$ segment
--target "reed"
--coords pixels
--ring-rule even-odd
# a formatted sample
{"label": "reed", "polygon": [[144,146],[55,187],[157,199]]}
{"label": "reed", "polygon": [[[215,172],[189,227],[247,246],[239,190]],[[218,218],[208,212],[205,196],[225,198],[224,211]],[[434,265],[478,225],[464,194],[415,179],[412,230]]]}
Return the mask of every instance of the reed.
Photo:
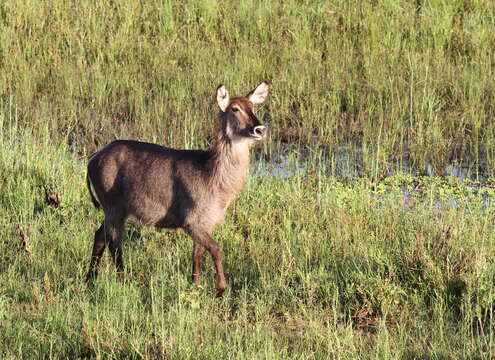
{"label": "reed", "polygon": [[494,4],[491,0],[421,1],[340,1],[315,3],[298,1],[270,2],[193,1],[185,3],[126,0],[118,3],[87,1],[71,2],[11,1],[0,4],[0,50],[0,113],[15,117],[21,134],[26,128],[49,129],[57,142],[69,144],[74,151],[86,155],[114,138],[132,138],[163,143],[175,147],[203,147],[202,133],[212,130],[211,110],[214,105],[213,89],[220,83],[232,84],[234,92],[266,78],[272,79],[274,95],[264,112],[273,120],[273,150],[283,141],[305,148],[319,148],[331,155],[339,145],[353,143],[361,150],[363,172],[371,176],[382,176],[390,165],[405,159],[422,173],[429,164],[442,172],[446,164],[466,162],[492,176],[495,160],[494,135],[493,34],[495,30]]}

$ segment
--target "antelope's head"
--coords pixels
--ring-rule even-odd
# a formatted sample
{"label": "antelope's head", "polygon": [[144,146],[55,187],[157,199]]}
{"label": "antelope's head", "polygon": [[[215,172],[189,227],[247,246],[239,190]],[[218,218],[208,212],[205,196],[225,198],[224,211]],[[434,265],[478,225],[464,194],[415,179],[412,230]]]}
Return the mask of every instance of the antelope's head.
{"label": "antelope's head", "polygon": [[221,84],[217,89],[217,102],[221,111],[220,115],[222,136],[232,142],[248,140],[260,140],[265,137],[268,130],[266,126],[262,125],[256,116],[254,110],[254,105],[263,103],[267,98],[270,88],[268,82],[264,81],[260,85],[243,97],[230,98],[226,88]]}

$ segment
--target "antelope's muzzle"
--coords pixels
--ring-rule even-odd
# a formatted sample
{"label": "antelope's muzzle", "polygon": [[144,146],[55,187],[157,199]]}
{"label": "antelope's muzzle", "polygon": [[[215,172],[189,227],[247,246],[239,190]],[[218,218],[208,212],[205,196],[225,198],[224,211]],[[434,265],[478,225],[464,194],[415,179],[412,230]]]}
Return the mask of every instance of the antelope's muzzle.
{"label": "antelope's muzzle", "polygon": [[260,125],[253,128],[252,136],[258,140],[260,140],[266,136],[268,128],[266,126]]}

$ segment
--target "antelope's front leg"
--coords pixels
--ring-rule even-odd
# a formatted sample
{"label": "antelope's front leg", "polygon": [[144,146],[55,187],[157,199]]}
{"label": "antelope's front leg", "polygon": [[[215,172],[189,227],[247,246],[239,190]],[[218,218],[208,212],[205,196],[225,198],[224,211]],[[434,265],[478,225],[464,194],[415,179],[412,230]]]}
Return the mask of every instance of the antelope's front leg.
{"label": "antelope's front leg", "polygon": [[185,231],[193,238],[194,242],[205,247],[210,253],[214,262],[216,270],[216,286],[217,292],[220,297],[227,287],[227,284],[225,278],[222,261],[222,255],[219,247],[215,240],[211,236],[208,232],[196,226],[190,225],[184,227]]}

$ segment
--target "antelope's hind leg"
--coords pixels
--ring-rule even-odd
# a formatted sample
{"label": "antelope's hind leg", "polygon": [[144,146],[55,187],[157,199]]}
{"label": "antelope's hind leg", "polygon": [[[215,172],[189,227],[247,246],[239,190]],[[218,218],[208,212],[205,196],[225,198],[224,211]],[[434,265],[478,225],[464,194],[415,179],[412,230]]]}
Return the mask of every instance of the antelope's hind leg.
{"label": "antelope's hind leg", "polygon": [[124,265],[122,247],[122,242],[124,230],[125,217],[107,216],[105,219],[105,232],[107,239],[107,241],[112,259],[116,267],[117,273],[121,281],[125,280],[124,279]]}
{"label": "antelope's hind leg", "polygon": [[92,285],[98,274],[98,267],[103,253],[106,247],[106,244],[104,230],[104,224],[102,223],[95,233],[93,248],[90,262],[89,269],[86,276],[86,282],[88,285]]}
{"label": "antelope's hind leg", "polygon": [[117,269],[117,272],[121,280],[123,280],[124,274],[124,266],[122,250],[122,242],[125,217],[112,217],[106,216],[104,222],[98,229],[95,234],[95,236],[90,264],[88,272],[86,276],[86,282],[88,285],[92,285],[98,274],[98,269],[101,258],[106,247],[108,245],[113,261]]}

